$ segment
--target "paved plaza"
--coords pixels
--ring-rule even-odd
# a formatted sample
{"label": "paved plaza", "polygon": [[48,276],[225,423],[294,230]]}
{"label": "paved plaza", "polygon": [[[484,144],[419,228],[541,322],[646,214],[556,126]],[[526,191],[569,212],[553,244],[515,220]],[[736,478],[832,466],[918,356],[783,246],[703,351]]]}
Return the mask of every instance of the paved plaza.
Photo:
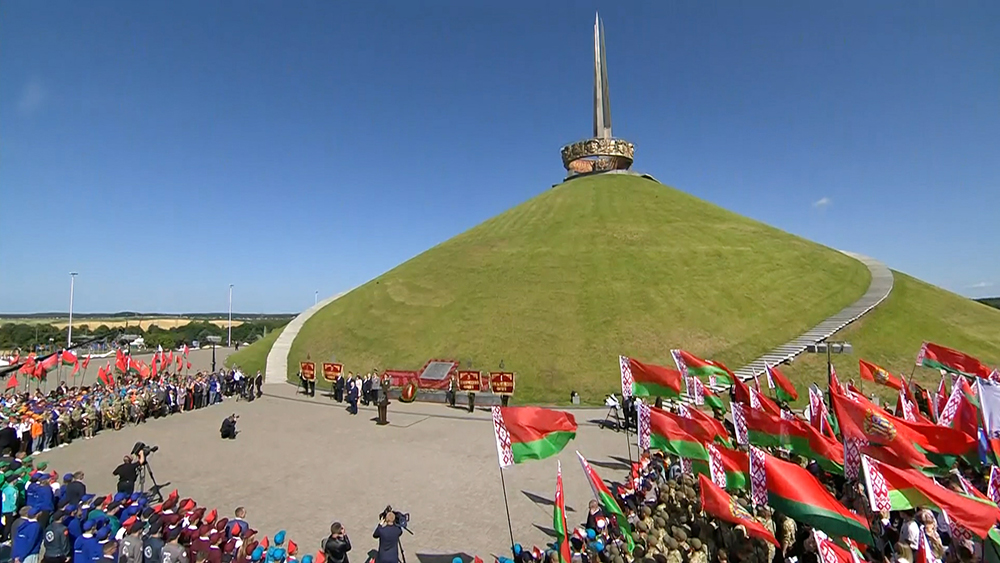
{"label": "paved plaza", "polygon": [[[309,398],[297,394],[290,384],[268,384],[263,399],[249,403],[229,399],[223,404],[102,434],[38,456],[61,474],[74,469],[84,470],[89,491],[112,492],[117,481],[110,473],[137,440],[161,446],[150,460],[157,481],[164,486],[164,494],[173,489],[229,517],[234,506],[245,505],[251,525],[267,536],[284,527],[305,553],[315,553],[333,521],[343,522],[352,538],[355,562],[377,544],[370,536],[386,503],[411,515],[412,536],[404,534],[403,545],[409,561],[439,562],[441,556],[462,553],[484,557],[508,552],[509,539],[491,418],[488,411],[467,412],[436,404],[395,402],[390,406],[388,427],[375,426],[375,407],[362,408],[357,416],[350,416],[341,405],[324,396]],[[627,475],[627,455],[625,435],[597,427],[606,414],[604,410],[577,410],[578,436],[561,455],[570,525],[581,522],[591,494],[573,450],[580,449],[605,479],[620,480]],[[551,527],[556,458],[509,467],[505,474],[515,540],[527,546],[546,544]],[[232,411],[240,415],[240,434],[235,441],[222,441],[219,436],[220,421]]]}

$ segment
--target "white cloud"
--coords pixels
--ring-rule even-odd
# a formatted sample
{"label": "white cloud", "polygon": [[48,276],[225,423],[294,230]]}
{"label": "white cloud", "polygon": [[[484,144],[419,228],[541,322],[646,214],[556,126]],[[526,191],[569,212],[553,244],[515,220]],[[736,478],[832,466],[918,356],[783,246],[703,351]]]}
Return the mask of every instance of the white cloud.
{"label": "white cloud", "polygon": [[824,196],[812,204],[813,207],[821,209],[830,206],[832,203],[832,199],[828,197]]}
{"label": "white cloud", "polygon": [[29,80],[25,85],[22,91],[18,104],[18,110],[21,115],[30,115],[39,110],[46,100],[48,95],[47,91],[39,79],[36,77]]}
{"label": "white cloud", "polygon": [[982,289],[992,287],[995,283],[987,281],[982,281],[969,286],[970,289]]}

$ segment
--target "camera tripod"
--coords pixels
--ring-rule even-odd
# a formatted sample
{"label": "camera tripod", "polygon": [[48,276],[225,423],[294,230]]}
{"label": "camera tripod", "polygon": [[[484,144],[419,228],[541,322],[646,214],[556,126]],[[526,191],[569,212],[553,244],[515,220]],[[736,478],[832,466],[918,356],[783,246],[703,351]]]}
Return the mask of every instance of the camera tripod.
{"label": "camera tripod", "polygon": [[139,467],[138,481],[140,493],[145,494],[145,484],[147,472],[153,485],[150,489],[148,495],[146,495],[150,501],[164,502],[160,489],[160,485],[156,481],[155,476],[148,461]]}

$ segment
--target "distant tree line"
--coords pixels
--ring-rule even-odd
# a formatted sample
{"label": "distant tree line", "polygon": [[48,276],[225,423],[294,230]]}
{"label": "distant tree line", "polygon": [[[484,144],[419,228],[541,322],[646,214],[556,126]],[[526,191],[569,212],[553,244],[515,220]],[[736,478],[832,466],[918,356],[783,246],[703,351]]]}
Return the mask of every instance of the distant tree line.
{"label": "distant tree line", "polygon": [[[138,326],[111,328],[104,324],[94,327],[83,321],[73,326],[73,340],[79,342],[96,338],[110,342],[116,340],[122,334],[128,334],[143,338],[147,347],[154,348],[161,346],[165,349],[173,349],[197,341],[204,343],[207,336],[219,336],[225,344],[227,336],[227,326],[221,326],[205,321],[193,321],[185,325],[167,329],[161,328],[153,324],[144,330]],[[50,324],[7,323],[0,326],[0,350],[11,350],[19,348],[24,352],[35,351],[46,351],[64,346],[67,338],[67,328],[60,328]],[[232,338],[234,342],[253,342],[275,329],[284,326],[291,319],[285,318],[247,321],[232,327]]]}
{"label": "distant tree line", "polygon": [[1000,297],[991,297],[987,298],[982,298],[976,300],[979,302],[985,304],[994,308],[1000,309]]}

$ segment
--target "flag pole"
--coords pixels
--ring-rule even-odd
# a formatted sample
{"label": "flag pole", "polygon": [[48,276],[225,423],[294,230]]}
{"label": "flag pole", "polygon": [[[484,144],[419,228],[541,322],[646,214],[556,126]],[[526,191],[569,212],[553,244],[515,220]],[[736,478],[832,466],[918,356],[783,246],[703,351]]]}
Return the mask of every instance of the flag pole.
{"label": "flag pole", "polygon": [[510,547],[513,554],[514,541],[511,522],[508,502],[504,478],[503,469],[502,467],[498,465],[499,470],[500,474],[503,493],[506,514],[508,526],[510,537]]}

